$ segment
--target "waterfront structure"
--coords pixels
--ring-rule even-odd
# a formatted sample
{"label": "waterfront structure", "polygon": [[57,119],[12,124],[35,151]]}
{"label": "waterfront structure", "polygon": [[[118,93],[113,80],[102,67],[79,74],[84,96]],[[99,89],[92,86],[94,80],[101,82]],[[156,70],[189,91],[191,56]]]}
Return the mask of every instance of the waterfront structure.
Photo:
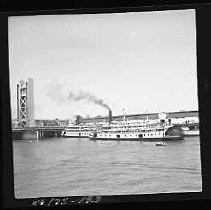
{"label": "waterfront structure", "polygon": [[68,126],[69,122],[68,120],[52,119],[35,119],[34,124],[35,127],[48,127],[46,126],[50,127],[55,126],[61,127],[65,127]]}
{"label": "waterfront structure", "polygon": [[[197,111],[179,111],[175,112],[165,112],[167,116],[167,118],[174,120],[174,122],[178,122],[179,124],[183,121],[190,120],[191,118],[194,119],[198,119],[199,117],[199,112]],[[150,120],[154,120],[158,119],[158,115],[159,113],[145,113],[141,114],[137,114],[119,115],[113,115],[112,120],[115,121],[122,121],[123,119],[128,120],[144,120],[148,119]],[[102,117],[85,118],[81,118],[81,123],[90,123],[107,122],[108,120],[108,116],[100,116]]]}

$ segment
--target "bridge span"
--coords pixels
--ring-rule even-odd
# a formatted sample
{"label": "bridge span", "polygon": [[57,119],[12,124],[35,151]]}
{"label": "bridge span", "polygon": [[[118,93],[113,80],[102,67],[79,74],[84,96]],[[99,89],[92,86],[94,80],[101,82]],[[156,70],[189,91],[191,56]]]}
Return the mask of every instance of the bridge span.
{"label": "bridge span", "polygon": [[47,138],[60,137],[62,132],[64,129],[64,127],[62,126],[43,126],[39,127],[31,127],[17,128],[13,128],[12,132],[12,136],[13,140],[37,140]]}

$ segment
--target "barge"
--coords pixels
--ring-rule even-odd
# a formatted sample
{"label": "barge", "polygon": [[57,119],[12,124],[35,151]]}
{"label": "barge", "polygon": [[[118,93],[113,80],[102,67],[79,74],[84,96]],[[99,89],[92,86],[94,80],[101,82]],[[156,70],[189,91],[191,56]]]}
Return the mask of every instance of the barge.
{"label": "barge", "polygon": [[199,126],[199,124],[193,124],[195,125],[183,126],[181,127],[184,133],[184,135],[185,137],[198,136],[200,135]]}

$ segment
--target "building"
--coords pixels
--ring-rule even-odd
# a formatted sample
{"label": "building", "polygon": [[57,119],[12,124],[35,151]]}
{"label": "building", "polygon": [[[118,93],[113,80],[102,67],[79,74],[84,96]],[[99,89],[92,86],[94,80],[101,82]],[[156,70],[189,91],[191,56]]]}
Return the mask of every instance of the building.
{"label": "building", "polygon": [[[127,115],[123,116],[125,115],[112,116],[112,119],[115,121],[121,121],[125,119],[126,120],[147,120],[145,119],[151,120],[155,120],[159,118],[159,114],[161,113],[145,113],[143,114]],[[187,120],[193,118],[199,118],[199,114],[198,111],[179,111],[177,112],[167,112],[165,113],[168,119],[169,118],[170,118],[176,121],[182,121]],[[109,116],[105,116],[103,117],[86,118],[82,118],[80,119],[81,123],[93,123],[104,122],[108,121]],[[185,119],[186,118],[188,119]]]}

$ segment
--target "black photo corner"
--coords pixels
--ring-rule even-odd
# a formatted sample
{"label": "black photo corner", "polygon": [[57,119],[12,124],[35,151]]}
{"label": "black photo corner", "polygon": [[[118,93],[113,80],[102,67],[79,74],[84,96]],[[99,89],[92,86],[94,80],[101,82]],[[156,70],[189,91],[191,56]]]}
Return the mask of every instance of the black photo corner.
{"label": "black photo corner", "polygon": [[[64,1],[50,2],[46,4],[40,1],[18,1],[14,4],[9,4],[9,0],[0,2],[0,62],[1,66],[0,75],[0,122],[1,142],[0,153],[1,157],[0,194],[0,203],[2,208],[9,209],[69,209],[74,208],[78,209],[111,208],[134,208],[151,209],[190,208],[209,209],[211,206],[211,112],[211,13],[211,3],[204,1],[203,3],[195,1],[136,1],[100,1],[95,3],[91,1],[71,1],[65,5]],[[32,197],[20,199],[15,198],[14,184],[13,151],[13,146],[11,120],[11,109],[9,63],[8,28],[8,18],[12,16],[60,15],[73,14],[90,14],[113,13],[139,12],[154,11],[177,10],[187,10],[190,9],[195,10],[196,24],[196,42],[197,80],[200,129],[201,177],[202,175],[202,192],[196,192],[164,193],[152,194],[108,195],[100,195],[74,196],[70,195],[54,197]]]}

